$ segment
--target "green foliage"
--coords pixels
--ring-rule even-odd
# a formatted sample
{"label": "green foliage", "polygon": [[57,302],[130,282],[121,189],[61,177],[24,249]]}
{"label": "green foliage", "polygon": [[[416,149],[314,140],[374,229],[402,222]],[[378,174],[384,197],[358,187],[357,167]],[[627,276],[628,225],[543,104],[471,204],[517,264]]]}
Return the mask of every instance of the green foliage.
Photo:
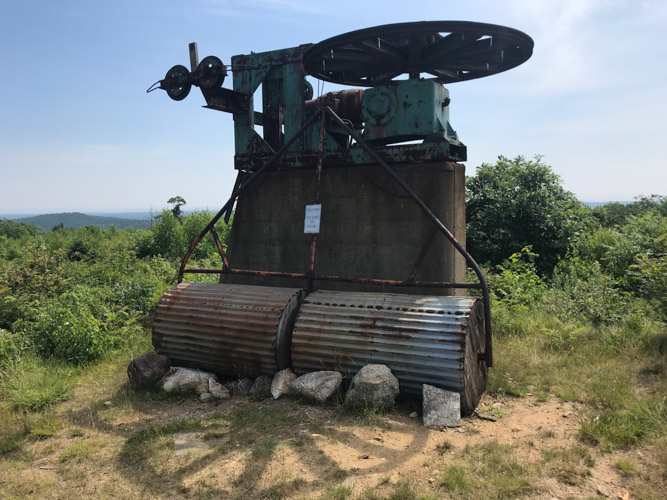
{"label": "green foliage", "polygon": [[667,215],[667,197],[653,194],[649,197],[641,197],[633,203],[625,204],[614,202],[598,206],[593,209],[593,215],[599,222],[601,226],[606,228],[621,227],[629,222],[630,217],[639,217],[651,210],[659,210],[663,215]]}
{"label": "green foliage", "polygon": [[11,332],[1,329],[0,330],[0,368],[16,360],[17,358],[19,349],[15,337]]}
{"label": "green foliage", "polygon": [[100,301],[92,297],[89,291],[79,288],[74,289],[57,298],[44,301],[30,322],[21,322],[19,328],[23,327],[26,335],[31,341],[37,353],[44,357],[53,357],[76,364],[84,364],[100,358],[119,344],[121,340],[109,330],[104,322],[94,315],[94,308]]}
{"label": "green foliage", "polygon": [[12,366],[3,373],[0,389],[3,399],[9,403],[13,408],[19,411],[41,411],[59,402],[69,399],[72,395],[72,380],[73,371],[63,364],[54,362],[44,363],[30,356],[26,356],[21,362]]}
{"label": "green foliage", "polygon": [[89,215],[77,212],[68,213],[46,214],[18,219],[13,223],[33,226],[44,231],[59,230],[67,228],[74,229],[89,226],[96,226],[103,229],[107,229],[114,227],[118,229],[137,228],[146,229],[150,224],[148,218],[144,220],[140,219],[128,219],[116,217],[112,217]]}
{"label": "green foliage", "polygon": [[525,247],[532,246],[533,251],[539,256],[535,263],[539,274],[549,274],[560,258],[566,255],[570,247],[593,223],[590,211],[577,200],[574,195],[563,188],[559,177],[537,157],[532,161],[519,156],[512,160],[500,156],[495,165],[483,164],[477,170],[476,174],[467,180],[467,248],[479,262],[489,262],[493,265],[497,265],[514,253]]}
{"label": "green foliage", "polygon": [[175,218],[180,219],[181,217],[181,207],[187,203],[181,196],[176,196],[169,199],[167,203],[173,205],[171,212]]}
{"label": "green foliage", "polygon": [[0,219],[0,236],[3,236],[9,239],[14,239],[16,240],[28,237],[34,237],[41,233],[40,228],[33,224],[28,224],[7,219]]}
{"label": "green foliage", "polygon": [[[207,211],[195,211],[185,217],[175,216],[170,210],[163,210],[156,218],[156,223],[136,242],[136,252],[138,257],[157,256],[173,259],[182,259],[195,239],[204,229],[213,217],[214,214]],[[196,260],[205,259],[216,259],[220,262],[218,251],[210,232],[200,243],[191,257]],[[227,225],[222,221],[218,221],[215,226],[223,247],[226,247],[231,223]]]}
{"label": "green foliage", "polygon": [[511,255],[500,264],[496,266],[496,273],[490,274],[489,282],[495,300],[503,302],[506,306],[512,309],[524,309],[540,300],[546,291],[546,286],[542,279],[537,273],[535,267],[535,261],[538,255],[532,252],[530,245]]}

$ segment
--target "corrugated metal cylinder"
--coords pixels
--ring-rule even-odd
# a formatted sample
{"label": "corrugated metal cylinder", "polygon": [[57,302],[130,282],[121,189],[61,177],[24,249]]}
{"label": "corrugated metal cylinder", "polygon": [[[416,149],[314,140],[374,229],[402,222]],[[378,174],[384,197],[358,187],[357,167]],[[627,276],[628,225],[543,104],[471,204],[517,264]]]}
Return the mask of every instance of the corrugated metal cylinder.
{"label": "corrugated metal cylinder", "polygon": [[273,376],[279,370],[289,366],[289,348],[294,319],[303,292],[295,288],[280,288],[257,286],[185,282],[173,287],[164,294],[158,303],[153,324],[153,344],[159,354],[167,355],[174,364],[190,366],[226,375],[255,377],[261,375]]}
{"label": "corrugated metal cylinder", "polygon": [[345,377],[351,377],[366,364],[377,363],[387,365],[399,380],[401,394],[421,398],[423,383],[461,393],[462,412],[468,413],[474,410],[485,388],[487,370],[485,364],[477,360],[477,353],[484,350],[484,324],[482,303],[477,298],[368,293],[317,291],[305,298],[297,318],[292,338],[292,365],[297,374],[320,370],[340,370]]}

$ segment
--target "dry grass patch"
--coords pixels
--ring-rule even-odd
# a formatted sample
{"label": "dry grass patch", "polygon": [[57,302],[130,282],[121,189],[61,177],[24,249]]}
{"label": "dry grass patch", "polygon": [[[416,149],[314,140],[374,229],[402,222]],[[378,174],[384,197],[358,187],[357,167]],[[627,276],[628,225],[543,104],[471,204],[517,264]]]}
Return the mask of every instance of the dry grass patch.
{"label": "dry grass patch", "polygon": [[573,485],[579,485],[591,475],[591,469],[595,466],[595,461],[589,449],[579,445],[575,445],[567,448],[560,448],[543,450],[544,461],[546,465],[546,473],[555,477],[566,484]]}

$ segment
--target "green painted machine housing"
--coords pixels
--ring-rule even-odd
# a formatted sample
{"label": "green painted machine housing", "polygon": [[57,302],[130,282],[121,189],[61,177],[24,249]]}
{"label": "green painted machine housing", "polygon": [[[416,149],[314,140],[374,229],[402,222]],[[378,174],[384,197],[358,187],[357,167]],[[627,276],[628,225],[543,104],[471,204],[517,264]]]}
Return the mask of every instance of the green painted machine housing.
{"label": "green painted machine housing", "polygon": [[458,137],[449,122],[449,91],[441,84],[432,80],[410,80],[401,81],[396,85],[374,87],[365,91],[362,103],[362,109],[365,120],[364,138],[378,142],[394,142],[414,140],[440,134],[446,139],[457,141]]}
{"label": "green painted machine housing", "polygon": [[[332,92],[329,97],[333,108],[367,139],[377,143],[377,153],[388,163],[410,162],[419,163],[438,161],[466,161],[466,150],[449,123],[449,94],[443,85],[434,80],[415,79],[402,81],[396,85],[343,91],[357,93],[359,109],[341,105],[343,92]],[[312,87],[307,81],[302,59],[311,44],[296,47],[266,52],[233,56],[232,61],[234,93],[245,101],[241,109],[233,109],[235,136],[235,168],[242,171],[255,171],[291,137],[295,135],[316,105],[312,95]],[[349,135],[333,124],[327,123],[324,143],[325,163],[332,166],[374,164],[374,160],[360,147],[350,141]],[[319,132],[319,124],[315,124],[292,145],[279,161],[278,168],[312,168],[316,163]],[[255,111],[255,99],[261,91],[262,111]],[[394,143],[424,139],[422,143],[390,145]],[[207,97],[210,108],[222,109],[211,104],[212,100]]]}

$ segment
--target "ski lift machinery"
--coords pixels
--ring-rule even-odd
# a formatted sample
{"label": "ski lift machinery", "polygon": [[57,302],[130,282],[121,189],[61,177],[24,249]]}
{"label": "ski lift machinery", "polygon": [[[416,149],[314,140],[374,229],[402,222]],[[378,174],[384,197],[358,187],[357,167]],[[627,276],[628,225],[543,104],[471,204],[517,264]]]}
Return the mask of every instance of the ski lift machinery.
{"label": "ski lift machinery", "polygon": [[[533,40],[521,31],[497,25],[454,21],[428,21],[385,25],[349,32],[314,44],[232,57],[229,66],[213,55],[198,60],[196,44],[190,44],[190,68],[177,64],[149,90],[164,89],[173,100],[183,100],[194,85],[200,88],[208,108],[234,115],[236,183],[229,199],[192,244],[179,267],[178,284],[161,296],[153,323],[153,346],[177,365],[196,367],[229,376],[269,376],[289,366],[297,375],[317,370],[337,370],[349,378],[367,363],[387,364],[399,381],[402,394],[420,399],[423,383],[460,393],[462,413],[474,411],[484,390],[488,370],[493,363],[489,292],[481,269],[465,248],[465,147],[449,122],[450,96],[444,85],[489,76],[519,66],[532,55]],[[222,260],[214,270],[187,265],[198,243],[211,234]],[[228,219],[235,210],[227,250],[223,245],[213,224]],[[353,87],[315,95],[307,76],[314,77],[318,88],[326,82]],[[220,275],[216,283],[188,282],[183,277],[197,273]],[[233,89],[222,87],[228,72],[232,73]]]}

